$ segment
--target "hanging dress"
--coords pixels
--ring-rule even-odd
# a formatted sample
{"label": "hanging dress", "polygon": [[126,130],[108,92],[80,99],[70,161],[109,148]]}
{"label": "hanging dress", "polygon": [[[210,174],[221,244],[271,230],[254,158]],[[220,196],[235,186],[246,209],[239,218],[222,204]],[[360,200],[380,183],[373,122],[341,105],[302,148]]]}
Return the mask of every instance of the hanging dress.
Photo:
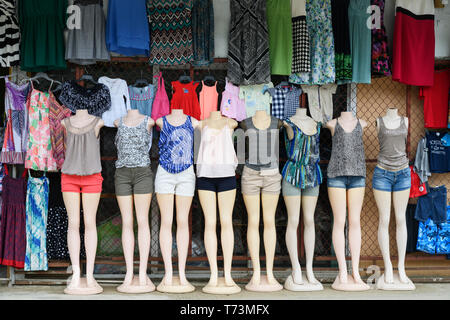
{"label": "hanging dress", "polygon": [[174,91],[171,102],[171,109],[183,109],[184,114],[185,114],[199,120],[201,116],[200,106],[196,91],[199,83],[189,82],[191,83],[183,83],[179,81],[172,81],[172,87]]}
{"label": "hanging dress", "polygon": [[31,87],[29,83],[19,86],[5,78],[5,110],[7,118],[7,123],[0,161],[1,163],[12,164],[23,164],[26,156],[28,136],[28,117],[27,100]]}
{"label": "hanging dress", "polygon": [[371,4],[380,7],[380,29],[372,28],[372,75],[391,76],[390,59],[388,53],[388,41],[386,31],[384,24],[384,18],[385,0],[371,0]]}
{"label": "hanging dress", "polygon": [[15,4],[16,0],[0,0],[0,12],[2,12],[2,15],[0,15],[0,66],[5,68],[15,66],[19,64],[20,60],[19,43],[20,45],[20,31],[19,24],[18,20],[16,16]]}
{"label": "hanging dress", "polygon": [[27,239],[26,244],[26,250],[24,270],[27,271],[48,271],[48,260],[46,246],[46,236],[48,209],[49,187],[49,180],[45,175],[39,178],[35,178],[30,175],[27,183],[26,206],[26,235]]}
{"label": "hanging dress", "polygon": [[204,66],[213,63],[214,57],[214,13],[212,0],[193,0],[192,17],[193,52],[194,56],[193,61],[193,66]]}
{"label": "hanging dress", "polygon": [[62,69],[66,69],[64,29],[66,28],[66,18],[67,0],[19,0],[18,5],[19,19],[21,31],[21,42],[20,46],[21,62],[20,66],[22,70],[30,72],[35,72]]}
{"label": "hanging dress", "polygon": [[261,84],[270,82],[270,66],[269,43],[269,37],[266,16],[266,0],[231,0],[230,4],[231,12],[231,26],[229,38],[228,55],[228,76],[229,81],[236,85],[248,85]]}
{"label": "hanging dress", "polygon": [[310,51],[309,34],[308,27],[306,21],[306,0],[291,0],[292,26],[292,34],[293,38],[292,43],[293,50],[292,65],[292,73],[309,72],[310,70]]}
{"label": "hanging dress", "polygon": [[201,110],[200,120],[203,120],[209,118],[211,112],[216,111],[217,111],[218,105],[218,101],[217,82],[212,86],[207,86],[202,80],[202,89],[199,95],[200,101],[199,100],[200,106],[200,112]]}
{"label": "hanging dress", "polygon": [[335,82],[335,61],[334,42],[332,25],[331,0],[306,0],[306,18],[310,40],[310,55],[311,71],[307,72],[295,73],[290,76],[289,81],[296,84],[326,84]]}
{"label": "hanging dress", "polygon": [[350,83],[352,80],[352,60],[350,44],[349,18],[348,11],[350,0],[331,0],[332,10],[332,20],[335,49],[335,58],[336,80],[338,84]]}
{"label": "hanging dress", "polygon": [[193,61],[194,57],[193,46],[192,21],[192,0],[149,0],[147,3],[147,12],[151,25],[151,40],[150,64],[163,65],[180,65],[187,64]]}
{"label": "hanging dress", "polygon": [[52,155],[56,162],[57,170],[61,169],[64,162],[65,157],[64,134],[64,128],[61,123],[62,120],[66,118],[71,116],[71,111],[67,108],[59,104],[52,92],[50,92],[49,107],[50,130],[51,144]]}
{"label": "hanging dress", "polygon": [[0,264],[17,268],[23,269],[24,265],[26,249],[26,208],[25,208],[27,184],[26,177],[27,170],[25,170],[23,176],[19,178],[14,178],[10,177],[5,164],[5,176],[3,180],[2,205],[2,218],[0,228]]}

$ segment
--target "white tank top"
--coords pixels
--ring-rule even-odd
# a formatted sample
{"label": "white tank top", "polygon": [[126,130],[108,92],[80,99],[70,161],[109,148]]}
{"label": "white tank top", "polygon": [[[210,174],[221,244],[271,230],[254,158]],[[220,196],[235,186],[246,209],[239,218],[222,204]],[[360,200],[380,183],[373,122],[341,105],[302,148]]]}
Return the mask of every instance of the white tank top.
{"label": "white tank top", "polygon": [[197,165],[197,177],[219,178],[235,176],[235,172],[238,162],[232,138],[233,130],[226,125],[221,129],[217,129],[206,126],[202,129],[201,141],[198,154]]}

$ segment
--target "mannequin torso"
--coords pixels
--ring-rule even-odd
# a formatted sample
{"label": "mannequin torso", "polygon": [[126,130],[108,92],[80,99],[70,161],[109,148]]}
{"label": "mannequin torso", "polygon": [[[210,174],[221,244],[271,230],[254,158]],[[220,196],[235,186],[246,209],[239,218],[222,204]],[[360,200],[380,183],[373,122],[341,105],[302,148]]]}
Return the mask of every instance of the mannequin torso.
{"label": "mannequin torso", "polygon": [[[295,115],[290,118],[290,122],[291,120],[304,134],[309,135],[313,135],[317,133],[317,122],[313,119],[307,116],[306,112],[306,108],[298,108]],[[293,137],[294,133],[291,127],[284,121],[283,124],[286,129],[288,134],[288,138],[291,140]]]}
{"label": "mannequin torso", "polygon": [[354,117],[352,112],[342,112],[339,118],[334,119],[326,123],[326,127],[330,130],[332,135],[334,135],[336,125],[338,121],[341,126],[344,130],[344,131],[348,133],[353,131],[357,125],[358,119],[363,129],[367,126],[367,122],[364,120]]}
{"label": "mannequin torso", "polygon": [[221,129],[225,126],[227,126],[231,129],[235,129],[236,128],[238,124],[235,120],[225,117],[221,115],[220,111],[214,111],[210,113],[210,117],[200,122],[200,125],[202,129],[206,126],[210,128],[217,129]]}
{"label": "mannequin torso", "polygon": [[[95,118],[95,116],[89,115],[88,110],[84,109],[81,109],[77,110],[75,115],[69,118],[72,125],[73,126],[78,128],[82,128],[90,124]],[[98,137],[100,129],[104,126],[104,122],[103,120],[99,120],[95,128],[95,133],[97,137]],[[63,127],[67,127],[65,126],[65,122],[63,119],[61,123]]]}
{"label": "mannequin torso", "polygon": [[[386,113],[387,114],[383,117],[383,121],[386,127],[387,128],[391,130],[398,128],[400,126],[402,117],[398,114],[398,109],[394,108],[389,108]],[[377,130],[379,133],[380,123],[379,125],[379,121],[378,117],[376,121],[377,126]],[[406,127],[408,127],[408,118],[404,116],[404,119]]]}
{"label": "mannequin torso", "polygon": [[[146,116],[139,113],[139,110],[135,109],[130,109],[125,117],[123,117],[123,122],[126,126],[133,127],[137,126],[144,120]],[[155,125],[155,121],[151,118],[149,116],[147,128],[149,132],[154,125]],[[115,127],[119,126],[120,119],[116,119],[114,122]]]}
{"label": "mannequin torso", "polygon": [[[187,115],[184,114],[182,109],[172,109],[171,113],[170,114],[166,116],[167,121],[173,126],[179,126],[185,123],[187,119]],[[159,128],[163,129],[163,120],[164,119],[160,118],[155,121]],[[194,128],[194,129],[198,127],[199,123],[199,121],[192,117],[191,118],[192,124]]]}

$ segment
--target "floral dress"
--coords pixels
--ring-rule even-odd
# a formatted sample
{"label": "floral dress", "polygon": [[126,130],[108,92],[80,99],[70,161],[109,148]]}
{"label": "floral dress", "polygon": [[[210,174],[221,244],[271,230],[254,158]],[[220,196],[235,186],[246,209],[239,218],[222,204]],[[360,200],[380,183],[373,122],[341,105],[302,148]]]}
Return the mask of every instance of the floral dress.
{"label": "floral dress", "polygon": [[380,29],[372,28],[372,75],[391,76],[390,63],[390,59],[388,53],[388,44],[385,26],[384,25],[384,16],[385,0],[371,0],[371,4],[379,6],[381,15],[380,16],[380,23],[381,21]]}
{"label": "floral dress", "polygon": [[334,41],[332,23],[331,4],[331,0],[307,0],[306,5],[306,18],[310,40],[310,48],[311,72],[305,73],[297,73],[291,75],[289,81],[298,84],[326,84],[335,82],[335,62]]}

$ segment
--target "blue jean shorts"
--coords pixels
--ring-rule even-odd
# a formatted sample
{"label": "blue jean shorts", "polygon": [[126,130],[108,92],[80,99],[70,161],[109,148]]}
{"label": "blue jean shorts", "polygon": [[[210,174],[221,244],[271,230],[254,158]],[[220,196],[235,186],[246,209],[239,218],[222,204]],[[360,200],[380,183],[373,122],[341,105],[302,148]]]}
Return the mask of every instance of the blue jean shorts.
{"label": "blue jean shorts", "polygon": [[395,172],[385,170],[377,166],[374,171],[372,182],[372,188],[376,190],[390,192],[394,192],[403,191],[411,188],[411,173],[409,167]]}
{"label": "blue jean shorts", "polygon": [[363,176],[337,176],[339,177],[329,178],[327,180],[327,187],[330,188],[341,188],[345,189],[360,188],[364,188],[365,186],[365,177]]}

